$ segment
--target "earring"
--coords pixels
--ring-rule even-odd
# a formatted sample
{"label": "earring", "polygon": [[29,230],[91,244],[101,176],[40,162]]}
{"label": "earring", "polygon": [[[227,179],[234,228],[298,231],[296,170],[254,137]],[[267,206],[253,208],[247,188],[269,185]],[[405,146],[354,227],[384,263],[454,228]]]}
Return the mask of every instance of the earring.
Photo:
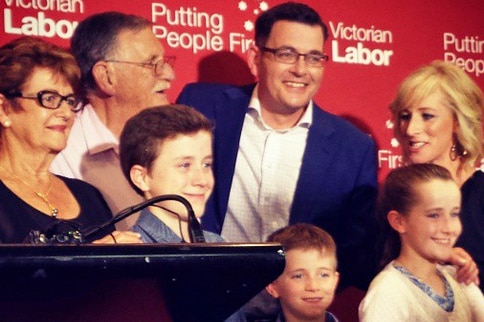
{"label": "earring", "polygon": [[453,161],[455,161],[457,158],[456,146],[457,145],[453,144],[450,151],[450,159]]}
{"label": "earring", "polygon": [[10,127],[11,123],[10,119],[6,119],[3,123],[3,126],[6,128]]}

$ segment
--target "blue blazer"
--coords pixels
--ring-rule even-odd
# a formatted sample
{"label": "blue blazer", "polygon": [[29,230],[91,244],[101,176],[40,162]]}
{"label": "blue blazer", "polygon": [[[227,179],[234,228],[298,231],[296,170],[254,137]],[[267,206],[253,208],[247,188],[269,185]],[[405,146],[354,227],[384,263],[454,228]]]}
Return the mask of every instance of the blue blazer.
{"label": "blue blazer", "polygon": [[[368,253],[360,253],[362,246],[370,247],[372,242],[371,237],[375,232],[375,224],[373,210],[376,195],[377,179],[376,147],[370,136],[361,132],[347,121],[341,118],[324,111],[315,104],[313,111],[313,123],[309,129],[307,141],[290,215],[290,224],[302,222],[311,223],[321,227],[330,233],[337,243],[340,261],[353,261],[360,257],[367,258]],[[206,229],[220,234],[227,208],[243,122],[255,84],[243,87],[228,85],[202,83],[186,84],[176,102],[192,106],[214,122],[214,168],[215,184],[214,191],[207,205],[205,214],[202,220],[202,226]]]}

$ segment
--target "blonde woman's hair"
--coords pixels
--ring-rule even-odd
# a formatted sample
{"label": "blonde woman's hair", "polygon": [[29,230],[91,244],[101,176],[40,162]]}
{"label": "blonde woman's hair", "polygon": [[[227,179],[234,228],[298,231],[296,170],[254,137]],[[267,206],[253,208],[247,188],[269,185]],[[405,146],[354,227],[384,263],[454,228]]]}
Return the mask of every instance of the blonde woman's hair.
{"label": "blonde woman's hair", "polygon": [[395,126],[394,129],[396,137],[401,137],[400,127],[398,125],[398,121],[401,111],[419,103],[423,99],[439,90],[446,97],[446,101],[445,105],[451,110],[458,125],[454,134],[457,156],[461,157],[462,161],[462,167],[470,166],[474,167],[481,158],[483,153],[483,139],[481,119],[484,107],[483,102],[483,95],[481,90],[477,85],[462,69],[451,63],[438,60],[422,67],[412,73],[400,84],[394,101],[390,104],[390,108]]}

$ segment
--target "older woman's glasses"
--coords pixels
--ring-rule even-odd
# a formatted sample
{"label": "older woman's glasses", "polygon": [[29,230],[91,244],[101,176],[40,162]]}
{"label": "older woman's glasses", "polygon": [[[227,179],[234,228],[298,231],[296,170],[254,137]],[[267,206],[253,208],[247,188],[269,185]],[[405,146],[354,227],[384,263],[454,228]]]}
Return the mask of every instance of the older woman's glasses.
{"label": "older woman's glasses", "polygon": [[167,63],[169,66],[173,67],[176,57],[174,56],[165,56],[164,58],[159,60],[159,61],[153,63],[149,62],[138,62],[119,60],[104,60],[107,62],[120,63],[136,65],[138,66],[152,68],[155,76],[158,76],[162,75],[164,67],[165,67]]}
{"label": "older woman's glasses", "polygon": [[5,95],[10,98],[17,98],[30,99],[37,100],[40,105],[45,108],[50,109],[58,109],[61,105],[64,100],[72,111],[77,112],[82,109],[81,99],[77,95],[72,94],[65,96],[61,95],[57,92],[48,90],[45,90],[38,92],[36,96],[23,96],[23,94],[19,92]]}
{"label": "older woman's glasses", "polygon": [[314,67],[323,67],[329,59],[328,55],[318,53],[314,53],[302,54],[297,52],[291,48],[275,48],[261,47],[260,50],[267,52],[272,53],[277,61],[288,64],[293,64],[297,62],[300,56],[302,56],[307,66]]}

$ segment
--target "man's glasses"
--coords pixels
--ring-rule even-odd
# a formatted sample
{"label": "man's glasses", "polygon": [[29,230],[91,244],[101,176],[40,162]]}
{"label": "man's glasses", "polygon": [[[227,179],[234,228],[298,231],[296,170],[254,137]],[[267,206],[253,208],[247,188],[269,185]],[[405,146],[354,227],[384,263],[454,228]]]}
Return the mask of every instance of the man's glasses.
{"label": "man's glasses", "polygon": [[144,67],[153,68],[155,76],[159,76],[163,74],[163,69],[166,65],[167,64],[172,67],[173,67],[176,57],[174,56],[166,56],[154,63],[144,62],[122,61],[124,60],[104,60],[107,62],[120,63],[131,64],[140,66]]}
{"label": "man's glasses", "polygon": [[71,111],[76,112],[80,111],[84,105],[81,104],[82,100],[76,95],[72,94],[65,96],[61,95],[55,91],[45,90],[42,91],[38,92],[36,96],[25,96],[20,92],[5,95],[6,97],[11,98],[17,98],[30,99],[37,100],[40,105],[45,108],[50,109],[58,109],[61,105],[64,100],[69,107]]}
{"label": "man's glasses", "polygon": [[274,55],[277,61],[288,64],[293,64],[297,62],[300,56],[302,56],[307,66],[314,67],[324,67],[326,63],[329,59],[329,56],[324,54],[314,53],[302,54],[297,52],[293,49],[289,48],[275,48],[261,47],[260,50],[271,53]]}

